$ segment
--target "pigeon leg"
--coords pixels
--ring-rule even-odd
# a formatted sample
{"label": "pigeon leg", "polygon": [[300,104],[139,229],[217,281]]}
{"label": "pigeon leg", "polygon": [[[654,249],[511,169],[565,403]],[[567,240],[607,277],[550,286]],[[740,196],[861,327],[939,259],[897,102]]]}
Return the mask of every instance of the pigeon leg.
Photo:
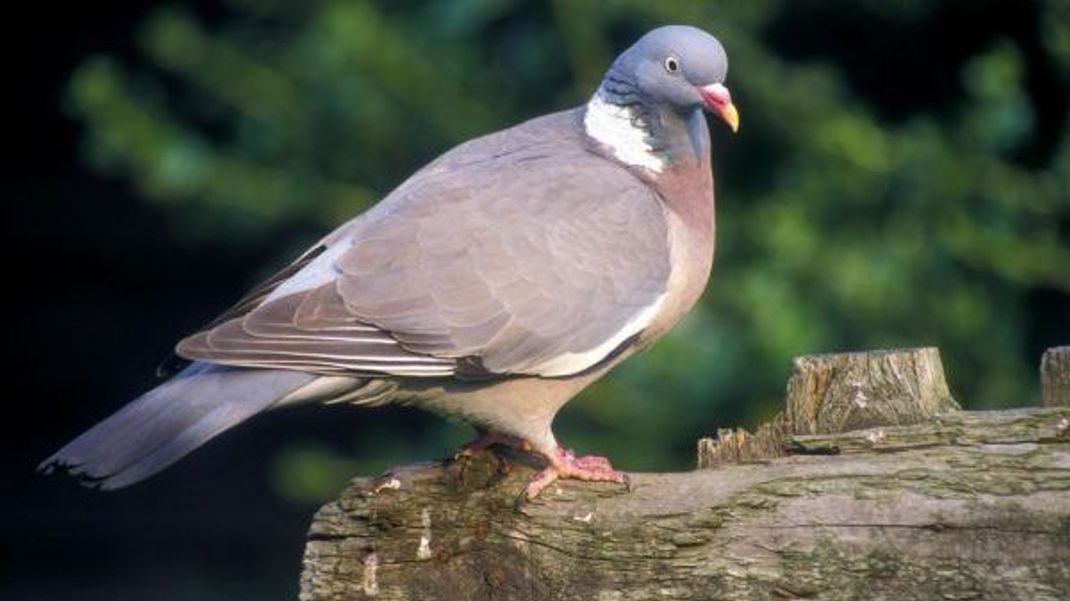
{"label": "pigeon leg", "polygon": [[461,446],[455,455],[455,458],[466,457],[470,457],[495,445],[500,445],[517,449],[524,452],[532,452],[532,445],[527,440],[495,430],[477,429],[478,434],[475,440]]}
{"label": "pigeon leg", "polygon": [[546,487],[558,479],[574,479],[584,481],[612,482],[624,484],[628,484],[628,475],[614,469],[608,459],[598,456],[577,456],[570,450],[558,446],[554,452],[545,455],[550,464],[534,476],[525,488],[525,497],[529,500],[533,499]]}

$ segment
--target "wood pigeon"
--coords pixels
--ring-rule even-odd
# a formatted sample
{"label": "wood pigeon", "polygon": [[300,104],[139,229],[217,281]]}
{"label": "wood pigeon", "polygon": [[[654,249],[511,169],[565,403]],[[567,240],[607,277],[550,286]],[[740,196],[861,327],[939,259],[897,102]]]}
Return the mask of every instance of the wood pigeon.
{"label": "wood pigeon", "polygon": [[304,403],[376,404],[403,402],[467,421],[481,434],[466,450],[504,442],[544,456],[547,466],[533,477],[524,494],[531,499],[556,478],[625,483],[625,476],[602,457],[578,457],[558,444],[550,425],[564,403],[620,362],[666,333],[695,304],[708,281],[714,250],[714,200],[709,137],[704,109],[722,118],[735,132],[740,119],[724,82],[728,64],[723,46],[707,32],[686,25],[654,28],[614,60],[597,91],[584,106],[544,116],[458,145],[421,169],[373,207],[338,228],[203,329],[178,343],[175,353],[189,363],[180,372],[69,443],[40,465],[46,472],[58,466],[102,489],[121,488],[155,474],[222,432],[263,411]]}

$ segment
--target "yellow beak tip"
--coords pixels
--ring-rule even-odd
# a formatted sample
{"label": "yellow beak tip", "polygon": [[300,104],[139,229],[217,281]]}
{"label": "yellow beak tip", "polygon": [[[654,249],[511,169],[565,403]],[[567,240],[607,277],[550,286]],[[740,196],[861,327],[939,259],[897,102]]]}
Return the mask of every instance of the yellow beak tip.
{"label": "yellow beak tip", "polygon": [[737,133],[740,125],[740,117],[738,111],[734,105],[735,104],[728,104],[723,108],[721,116],[728,125],[733,133]]}

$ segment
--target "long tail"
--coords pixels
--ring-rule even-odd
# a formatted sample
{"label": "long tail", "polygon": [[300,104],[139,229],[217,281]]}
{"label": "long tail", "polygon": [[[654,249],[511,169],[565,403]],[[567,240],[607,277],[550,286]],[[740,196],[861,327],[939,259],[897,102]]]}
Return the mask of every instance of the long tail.
{"label": "long tail", "polygon": [[316,378],[313,374],[291,371],[231,368],[196,362],[168,381],[149,391],[71,442],[40,464],[39,470],[49,472],[58,467],[83,478],[87,484],[105,489],[116,489],[138,482],[164,469],[220,433],[271,407],[278,401]]}

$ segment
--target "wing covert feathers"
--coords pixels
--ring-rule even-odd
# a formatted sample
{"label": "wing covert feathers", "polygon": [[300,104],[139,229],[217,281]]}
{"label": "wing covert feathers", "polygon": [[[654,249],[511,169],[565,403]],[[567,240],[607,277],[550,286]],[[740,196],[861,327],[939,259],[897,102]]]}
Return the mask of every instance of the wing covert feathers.
{"label": "wing covert feathers", "polygon": [[641,331],[655,315],[666,291],[670,271],[668,231],[661,203],[649,186],[621,167],[587,151],[572,125],[573,113],[559,113],[461,145],[421,170],[375,207],[344,226],[286,282],[274,284],[258,303],[181,342],[176,349],[182,357],[225,364],[313,371],[317,373],[433,377],[464,375],[474,364],[487,373],[559,376],[580,372],[600,362]]}

